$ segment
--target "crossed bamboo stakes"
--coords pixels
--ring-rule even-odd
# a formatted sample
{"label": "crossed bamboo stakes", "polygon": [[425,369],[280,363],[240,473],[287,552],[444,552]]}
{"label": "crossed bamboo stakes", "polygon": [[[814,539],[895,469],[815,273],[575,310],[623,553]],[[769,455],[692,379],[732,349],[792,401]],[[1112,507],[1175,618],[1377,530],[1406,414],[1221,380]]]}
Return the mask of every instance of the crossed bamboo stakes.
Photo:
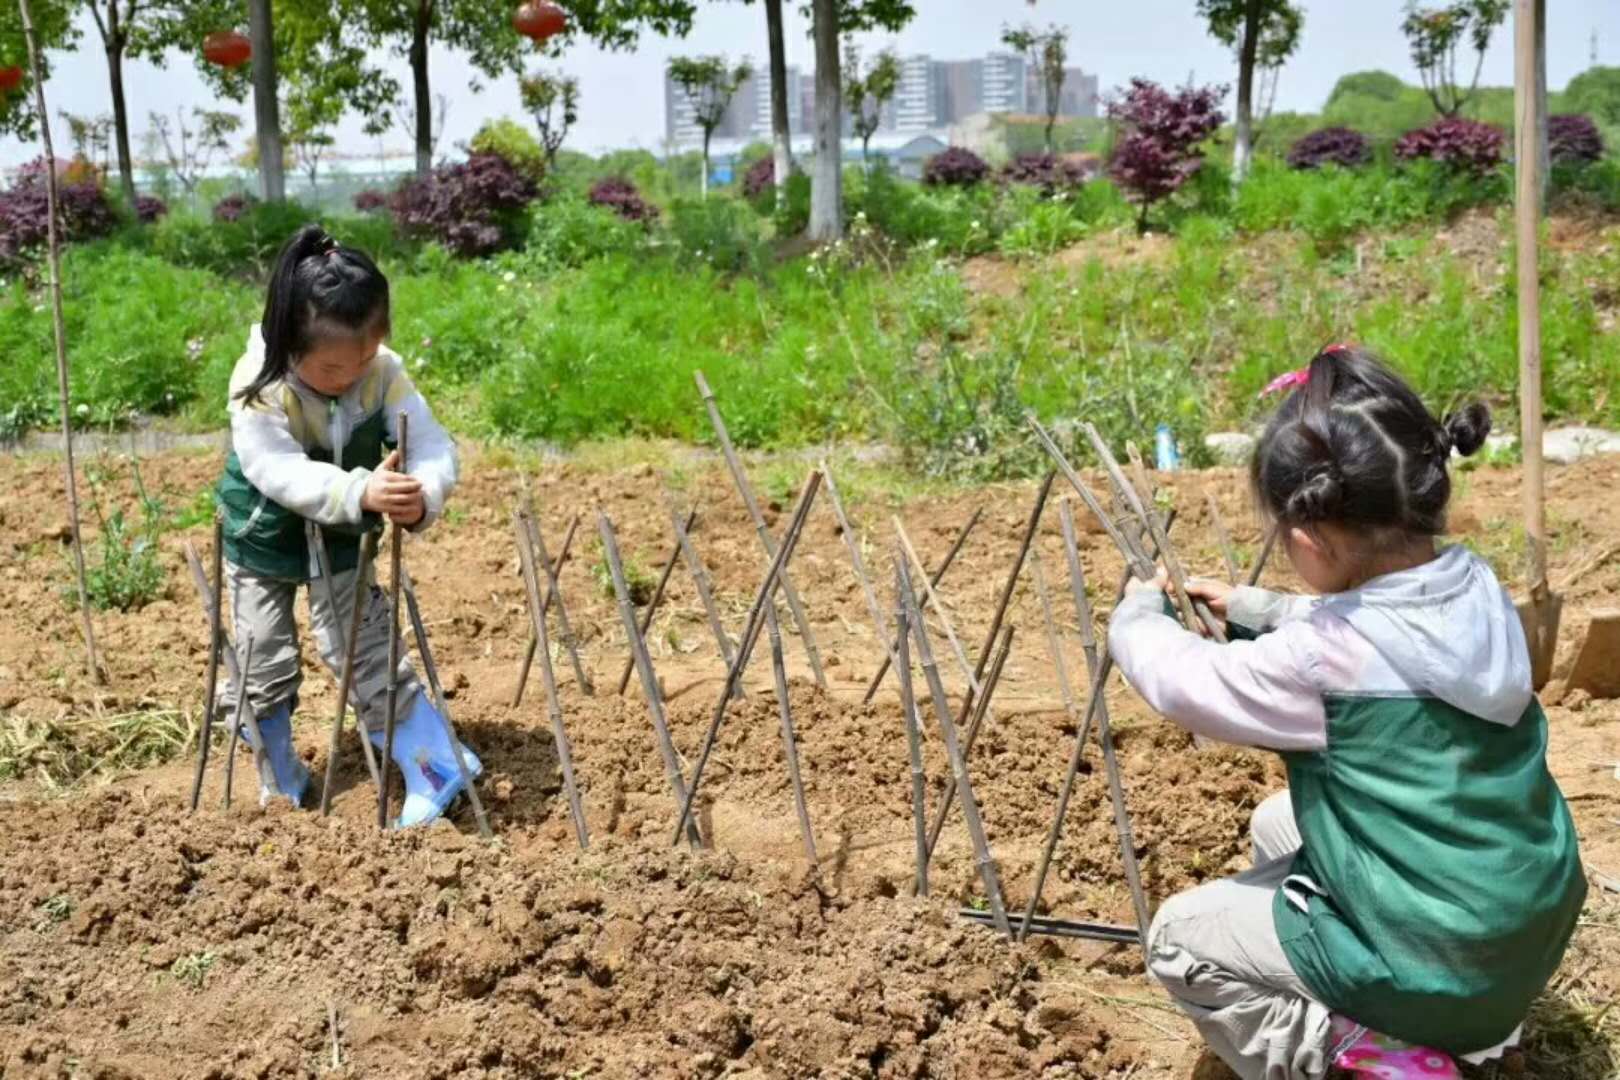
{"label": "crossed bamboo stakes", "polygon": [[[1113,659],[1098,646],[1070,499],[1057,499],[1068,583],[1086,665],[1086,694],[1077,696],[1066,664],[1053,590],[1035,542],[1059,475],[1126,558],[1116,603],[1132,577],[1151,578],[1162,559],[1175,601],[1186,623],[1224,641],[1221,622],[1187,591],[1185,573],[1168,538],[1174,515],[1155,512],[1151,480],[1135,447],[1128,446],[1129,474],[1089,423],[1082,429],[1105,471],[1115,510],[1111,513],[1075,470],[1049,432],[1031,416],[1028,423],[1055,466],[1039,487],[984,641],[970,659],[939,590],[983,513],[975,509],[936,568],[926,568],[899,518],[894,519],[894,605],[886,615],[829,467],[810,469],[780,537],[771,532],[728,432],[713,392],[700,372],[694,378],[734,485],[753,525],[765,568],[736,639],[728,633],[693,535],[700,517],[694,508],[683,513],[666,486],[664,500],[673,538],[650,601],[638,618],[613,521],[599,510],[595,524],[629,651],[616,684],[620,695],[637,676],[670,789],[675,821],[673,844],[707,845],[695,813],[708,764],[731,703],[744,697],[743,679],[759,639],[767,637],[786,768],[807,864],[819,867],[790,697],[778,600],[784,601],[814,682],[825,689],[826,677],[802,596],[788,572],[818,494],[830,505],[884,657],[864,696],[869,702],[892,670],[899,695],[910,778],[917,896],[929,894],[929,869],[944,826],[960,803],[986,904],[961,914],[1017,941],[1035,933],[1126,943],[1144,942],[1150,919],[1105,694]],[[990,707],[1016,634],[1007,617],[1027,565],[1035,586],[1047,648],[1063,703],[1077,733],[1032,887],[1021,913],[1010,913],[967,763],[982,730],[995,721]],[[571,555],[582,521],[574,517],[553,560],[526,481],[512,523],[530,628],[512,705],[519,705],[536,659],[574,837],[583,850],[590,843],[554,659],[566,654],[579,693],[593,695],[561,587],[559,573]],[[1040,916],[1041,899],[1094,726],[1136,926],[1123,927]],[[646,639],[674,573],[684,563],[726,671],[698,754],[689,773],[670,733],[662,689]],[[210,627],[211,647],[205,693],[214,717],[218,667],[223,660],[238,687],[237,670],[250,664],[252,640],[239,660],[220,624],[219,530],[217,522],[213,581],[189,545],[187,553]],[[412,585],[401,564],[401,531],[395,526],[391,552],[391,671],[398,669],[400,600],[408,610],[423,672],[449,727],[446,705]],[[376,533],[365,538],[322,800],[326,811],[348,703],[363,584],[379,548]],[[922,750],[931,711],[950,769],[940,799],[930,815]],[[941,634],[965,686],[959,710],[952,714],[931,633]],[[379,793],[379,824],[386,825],[388,775],[362,736],[363,754]],[[1214,499],[1208,507],[1230,578],[1237,579],[1237,561]],[[319,528],[308,532],[333,612],[337,611]],[[397,686],[390,682],[383,763],[387,762],[397,704]],[[201,738],[193,801],[199,799],[210,739]],[[480,828],[487,838],[490,828],[474,785],[466,784]],[[1250,573],[1249,584],[1257,580],[1276,537],[1272,533]],[[237,706],[258,745],[250,708],[245,713]]]}

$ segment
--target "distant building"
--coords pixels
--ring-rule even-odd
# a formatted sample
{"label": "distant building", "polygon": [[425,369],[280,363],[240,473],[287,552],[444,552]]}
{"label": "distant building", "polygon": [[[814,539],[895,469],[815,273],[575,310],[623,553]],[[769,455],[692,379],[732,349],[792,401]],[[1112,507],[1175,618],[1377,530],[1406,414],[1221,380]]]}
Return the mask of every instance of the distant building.
{"label": "distant building", "polygon": [[[1068,67],[1065,72],[1058,115],[1062,118],[1096,118],[1099,114],[1099,81],[1097,76],[1087,74],[1079,67]],[[1027,109],[985,110],[998,111],[1044,113],[1046,109],[1045,91],[1040,71],[1032,66],[1027,69],[1026,92]]]}

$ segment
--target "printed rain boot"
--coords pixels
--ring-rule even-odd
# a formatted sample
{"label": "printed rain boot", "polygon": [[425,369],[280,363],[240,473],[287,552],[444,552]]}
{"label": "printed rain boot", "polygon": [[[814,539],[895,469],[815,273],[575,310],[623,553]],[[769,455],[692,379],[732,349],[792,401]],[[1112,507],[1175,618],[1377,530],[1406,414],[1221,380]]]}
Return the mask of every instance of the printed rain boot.
{"label": "printed rain boot", "polygon": [[[301,806],[309,785],[310,776],[293,745],[291,731],[292,701],[286,701],[274,707],[268,715],[258,718],[258,728],[265,742],[264,751],[273,772],[276,786],[274,790],[261,782],[260,807],[268,806],[272,798],[285,797],[296,807]],[[242,740],[252,746],[252,736],[245,724],[241,733]]]}
{"label": "printed rain boot", "polygon": [[1418,1046],[1371,1031],[1349,1019],[1336,1014],[1331,1017],[1332,1061],[1336,1067],[1347,1071],[1353,1076],[1367,1076],[1390,1080],[1460,1080],[1461,1075],[1453,1059],[1442,1051]]}
{"label": "printed rain boot", "polygon": [[[440,817],[464,787],[446,732],[447,725],[425,693],[419,691],[403,717],[396,723],[392,758],[403,776],[405,795],[401,813],[394,825],[401,828],[428,823]],[[461,744],[469,779],[475,779],[483,772],[481,763],[472,750]],[[370,733],[374,744],[381,747],[384,733],[375,731]]]}

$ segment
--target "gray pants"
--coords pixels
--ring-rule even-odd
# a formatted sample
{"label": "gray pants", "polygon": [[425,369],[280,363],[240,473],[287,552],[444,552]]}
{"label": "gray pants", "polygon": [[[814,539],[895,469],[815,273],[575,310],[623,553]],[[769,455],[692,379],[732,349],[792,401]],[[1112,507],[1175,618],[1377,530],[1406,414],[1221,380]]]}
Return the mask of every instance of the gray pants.
{"label": "gray pants", "polygon": [[1212,882],[1173,897],[1159,909],[1149,933],[1148,968],[1193,1021],[1210,1047],[1244,1080],[1319,1080],[1328,1067],[1330,1011],[1314,999],[1288,963],[1273,924],[1272,903],[1301,840],[1286,790],[1266,799],[1255,811],[1251,823],[1255,868],[1235,877]]}
{"label": "gray pants", "polygon": [[[240,653],[250,632],[254,640],[252,668],[244,673],[248,705],[259,718],[298,693],[302,679],[295,612],[296,594],[301,582],[261,576],[229,562],[225,568],[234,625],[234,643]],[[369,730],[381,731],[385,725],[388,676],[388,647],[391,612],[388,597],[375,585],[374,575],[369,573],[354,669],[351,699]],[[345,657],[341,643],[350,630],[356,570],[332,575],[337,611],[327,601],[326,583],[319,578],[309,582],[309,614],[319,654],[335,678],[340,678]],[[416,677],[402,650],[399,666],[399,715],[404,716],[418,689]],[[221,707],[229,717],[235,707],[237,687],[228,684],[221,697]]]}

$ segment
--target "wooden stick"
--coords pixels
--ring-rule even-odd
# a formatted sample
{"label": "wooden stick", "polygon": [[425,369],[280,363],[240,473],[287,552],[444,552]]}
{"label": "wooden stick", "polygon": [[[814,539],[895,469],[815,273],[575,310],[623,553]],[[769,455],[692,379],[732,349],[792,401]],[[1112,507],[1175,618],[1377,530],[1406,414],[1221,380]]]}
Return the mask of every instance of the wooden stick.
{"label": "wooden stick", "polygon": [[202,787],[206,771],[218,702],[218,676],[221,659],[220,654],[223,635],[222,615],[223,567],[222,545],[223,537],[223,517],[217,508],[214,516],[213,575],[211,586],[211,602],[205,597],[210,633],[209,657],[206,670],[204,702],[204,719],[201,728],[200,742],[189,807],[190,813],[195,813],[199,806]]}
{"label": "wooden stick", "polygon": [[[929,582],[932,587],[939,587],[969,535],[984,513],[982,508],[977,508],[958,532],[950,548],[930,577]],[[885,657],[878,670],[869,683],[863,698],[863,703],[870,703],[893,663],[891,657],[898,655],[899,640],[895,639],[888,644]]]}
{"label": "wooden stick", "polygon": [[973,791],[949,707],[907,569],[905,553],[897,552],[900,574],[900,590],[944,742],[974,847],[979,871],[995,925],[1004,934],[1011,937],[999,880],[979,811],[978,801]]}
{"label": "wooden stick", "polygon": [[[345,702],[351,699],[357,718],[357,727],[367,768],[375,787],[381,787],[381,775],[368,734],[360,721],[361,703],[353,690],[353,667],[357,659],[353,652],[358,646],[349,644],[357,639],[367,596],[367,580],[371,564],[364,551],[369,541],[371,559],[375,556],[377,532],[369,532],[362,542],[362,553],[357,570],[360,575],[352,592],[355,609],[351,612],[350,627],[345,636],[341,623],[332,568],[321,527],[313,522],[306,522],[306,541],[315,558],[318,575],[324,583],[327,607],[331,613],[335,632],[339,634],[338,643],[344,655],[344,665],[349,673],[346,681],[340,669],[339,678],[340,702],[337,715],[336,735],[341,733]],[[329,755],[329,765],[337,754],[333,753]]]}
{"label": "wooden stick", "polygon": [[1252,587],[1256,586],[1262,575],[1279,535],[1280,527],[1274,524],[1267,534],[1265,540],[1256,560],[1248,576],[1246,583]]}
{"label": "wooden stick", "polygon": [[[536,651],[537,641],[531,630],[513,698],[512,707],[516,708],[521,704],[526,684]],[[556,565],[559,576],[563,567],[569,559],[574,538],[577,532],[579,518],[576,514],[570,522]],[[548,588],[543,605],[543,611],[548,612],[559,594],[555,588]]]}
{"label": "wooden stick", "polygon": [[538,559],[538,568],[545,573],[549,588],[556,601],[559,634],[574,671],[577,685],[586,696],[594,695],[594,687],[581,662],[575,637],[560,584],[560,563],[553,563],[549,556],[526,476],[520,475],[522,482],[522,498],[531,538],[531,546]]}
{"label": "wooden stick", "polygon": [[[391,530],[390,626],[389,630],[387,687],[383,753],[380,765],[381,782],[378,786],[378,828],[385,831],[388,826],[387,814],[392,774],[390,767],[398,708],[400,654],[402,645],[400,619],[402,595],[401,574],[405,527],[395,523]],[[398,472],[408,475],[408,414],[402,410],[397,414],[397,444],[400,460]]]}
{"label": "wooden stick", "polygon": [[[1541,193],[1537,140],[1540,123],[1537,87],[1537,0],[1515,0],[1515,238],[1516,242],[1519,378],[1519,399],[1528,585],[1538,628],[1541,622],[1540,605],[1548,594],[1547,549],[1543,453],[1542,341],[1539,274],[1530,271],[1538,266]],[[1533,656],[1539,642],[1531,642]]]}
{"label": "wooden stick", "polygon": [[[967,717],[971,705],[971,718],[963,744],[964,762],[970,758],[1012,645],[1014,626],[1008,625],[1003,629],[1001,643],[984,681],[985,694],[976,701],[970,691],[964,702],[961,717]],[[954,802],[957,790],[954,776],[948,778],[926,839],[925,859],[930,861],[936,848]]]}
{"label": "wooden stick", "polygon": [[[235,715],[233,725],[239,728],[245,724],[251,740],[254,761],[262,789],[267,787],[278,791],[273,771],[264,748],[264,744],[254,710],[247,704],[248,694],[244,683],[239,682]],[[255,645],[253,633],[249,632],[245,637],[244,654],[239,666],[243,672],[251,672]],[[227,809],[229,805],[230,790],[227,785]]]}
{"label": "wooden stick", "polygon": [[975,668],[975,675],[981,677],[991,656],[1008,608],[1017,588],[1017,583],[1030,548],[1038,532],[1042,515],[1055,479],[1055,472],[1048,471],[1039,488],[1024,530],[1019,551],[1010,569],[1002,590],[989,632],[981,649]]}
{"label": "wooden stick", "polygon": [[[1225,642],[1224,624],[1209,608],[1206,602],[1193,596],[1186,586],[1187,577],[1177,555],[1166,539],[1160,544],[1162,529],[1157,513],[1146,523],[1158,546],[1179,601],[1182,605],[1186,624],[1190,629],[1202,625],[1211,637],[1220,642]],[[1134,487],[1128,492],[1138,496],[1138,501],[1150,504],[1154,501],[1155,487],[1137,447],[1131,442],[1126,442],[1127,455],[1137,479]]]}
{"label": "wooden stick", "polygon": [[466,764],[462,744],[456,734],[450,715],[447,698],[442,687],[421,613],[418,598],[408,571],[402,571],[401,586],[404,592],[406,608],[423,670],[434,699],[439,720],[455,761],[460,780],[472,806],[480,834],[486,840],[493,839],[493,833],[480,797]]}
{"label": "wooden stick", "polygon": [[680,816],[673,843],[679,843],[693,808],[707,762],[711,754],[730,699],[755,646],[763,624],[762,610],[765,605],[771,604],[781,572],[796,547],[821,481],[820,471],[812,470],[803,487],[789,525],[756,594],[745,624],[736,659],[728,669],[727,679],[713,712]]}
{"label": "wooden stick", "polygon": [[880,642],[884,644],[886,656],[885,664],[891,664],[895,658],[894,648],[885,638],[885,623],[880,606],[865,567],[863,556],[845,511],[830,469],[824,459],[821,466],[829,502],[834,512],[843,542],[850,557],[852,568],[866,603]]}
{"label": "wooden stick", "polygon": [[[735,657],[733,645],[725,630],[713,597],[712,584],[705,565],[693,546],[671,492],[666,485],[663,490],[666,507],[681,553],[700,599],[710,629],[727,669],[731,667]],[[739,682],[736,687],[736,696],[740,698],[745,695]]]}
{"label": "wooden stick", "polygon": [[1237,585],[1240,577],[1238,565],[1229,531],[1226,526],[1217,501],[1213,493],[1205,490],[1206,503],[1210,513],[1213,526],[1216,531],[1222,555],[1227,570],[1228,584]]}
{"label": "wooden stick", "polygon": [[47,247],[60,417],[64,443],[64,476],[70,516],[70,525],[81,629],[85,641],[87,672],[96,686],[105,685],[106,673],[98,653],[90,611],[75,464],[71,415],[70,370],[66,339],[60,251],[62,240],[59,230],[60,200],[59,184],[45,92],[39,46],[28,0],[19,0],[19,10],[26,43],[45,164],[48,215],[47,222]]}
{"label": "wooden stick", "polygon": [[341,1064],[337,1009],[334,1001],[328,999],[328,1020],[331,1044],[331,1069],[336,1070],[341,1069]]}
{"label": "wooden stick", "polygon": [[534,531],[525,511],[520,509],[513,514],[513,524],[535,638],[554,741],[576,838],[582,850],[590,846],[582,804],[575,780],[571,749],[563,721],[554,671],[551,660],[549,636],[546,628],[535,554],[531,547]]}
{"label": "wooden stick", "polygon": [[896,582],[896,621],[897,661],[895,668],[898,677],[904,726],[906,731],[912,788],[912,804],[916,851],[914,894],[920,897],[928,897],[928,848],[925,816],[925,795],[926,781],[921,752],[919,722],[913,686],[910,659],[908,618]]}
{"label": "wooden stick", "polygon": [[[184,547],[187,562],[207,620],[212,628],[216,616],[222,609],[213,599],[213,586],[193,544],[188,540]],[[241,663],[228,634],[220,625],[220,656],[231,684],[236,688],[240,698],[243,687]],[[224,805],[228,809],[230,805],[234,779],[235,753],[240,731],[240,724],[232,722],[227,739],[225,766]]]}
{"label": "wooden stick", "polygon": [[1028,414],[1027,420],[1046,450],[1082,501],[1120,551],[1135,574],[1142,579],[1150,579],[1157,573],[1152,561],[1146,558],[1140,547],[1121,530],[1077,473],[1049,433],[1033,414]]}
{"label": "wooden stick", "polygon": [[[598,529],[634,664],[638,671],[649,713],[677,807],[685,801],[686,789],[683,774],[666,719],[663,699],[652,662],[636,619],[634,606],[625,577],[618,543],[611,521],[605,514],[598,512]],[[695,821],[690,826],[688,840],[695,849],[703,846],[703,839]]]}
{"label": "wooden stick", "polygon": [[[935,590],[923,576],[925,600],[933,609],[944,630],[949,644],[971,692],[978,698],[983,699],[983,687],[978,675],[968,663],[965,652],[956,634],[948,611]],[[900,545],[920,575],[926,575],[926,569],[910,540],[898,515],[892,515],[892,521]]]}
{"label": "wooden stick", "polygon": [[[640,634],[644,639],[662,602],[671,574],[681,558],[681,548],[678,541],[671,549],[662,569],[654,594],[643,615],[639,627]],[[625,693],[629,679],[636,662],[634,652],[627,658],[619,679],[616,692],[621,696]],[[685,523],[685,531],[690,533],[697,521],[697,514],[694,509],[689,514]]]}
{"label": "wooden stick", "polygon": [[[321,801],[321,816],[329,816],[337,763],[341,750],[341,736],[353,686],[360,630],[369,593],[371,572],[379,547],[381,530],[370,530],[362,540],[352,595],[348,633],[344,641],[344,662],[340,674],[336,709],[331,728],[328,757],[323,782]],[[381,768],[375,758],[365,720],[357,699],[355,705],[357,732],[367,766],[375,787],[380,793],[382,786]]]}
{"label": "wooden stick", "polygon": [[801,774],[797,741],[793,722],[789,689],[784,661],[781,632],[773,605],[767,604],[764,610],[771,646],[774,682],[777,696],[784,753],[807,860],[812,871],[819,867],[819,862]]}
{"label": "wooden stick", "polygon": [[[740,460],[737,455],[712,391],[701,371],[694,371],[694,377],[735,485],[754,524],[756,532],[768,560],[775,555],[775,545]],[[827,684],[815,638],[800,595],[788,576],[782,575],[781,584],[791,613],[802,640],[812,673],[818,686],[825,689]]]}
{"label": "wooden stick", "polygon": [[[224,808],[229,811],[232,801],[235,761],[240,735],[240,722],[238,718],[241,713],[235,712],[233,718],[227,741],[223,801]],[[240,689],[241,684],[237,681],[239,699],[237,704],[240,708],[240,698],[245,696]],[[236,664],[240,665],[240,658],[237,658]]]}

